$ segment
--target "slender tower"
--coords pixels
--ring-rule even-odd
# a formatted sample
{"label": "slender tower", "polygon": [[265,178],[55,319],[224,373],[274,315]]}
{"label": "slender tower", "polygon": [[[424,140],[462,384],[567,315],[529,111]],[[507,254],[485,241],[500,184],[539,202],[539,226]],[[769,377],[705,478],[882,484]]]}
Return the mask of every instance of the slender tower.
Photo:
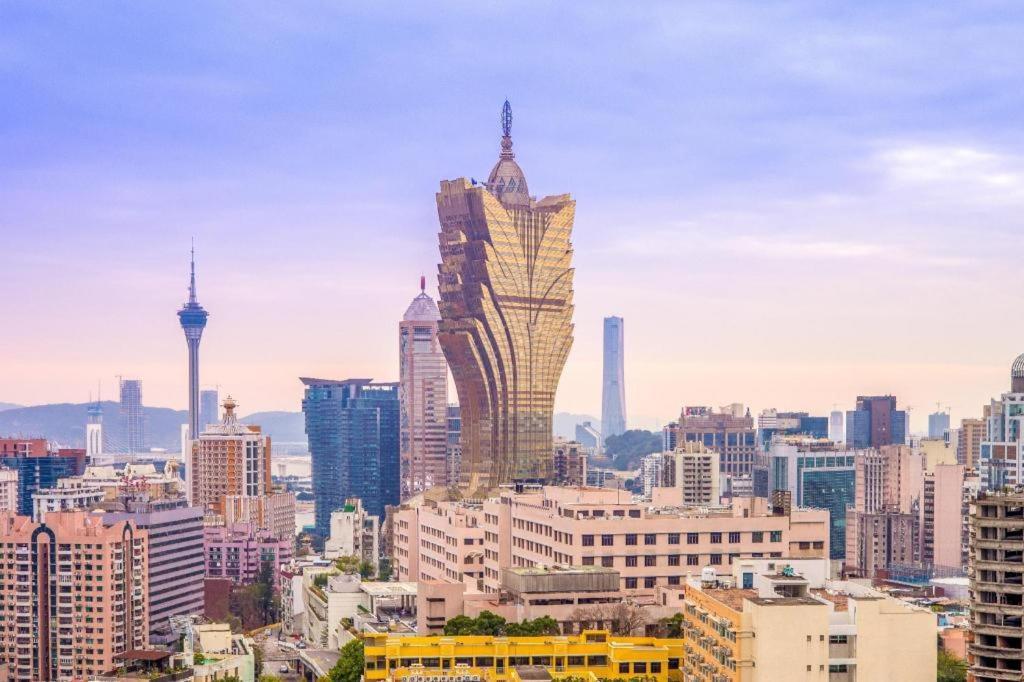
{"label": "slender tower", "polygon": [[188,423],[190,438],[195,439],[200,434],[199,421],[199,346],[203,331],[206,325],[208,312],[197,302],[194,254],[194,246],[191,252],[191,270],[189,290],[189,300],[177,313],[183,330],[188,348],[189,366],[188,374],[189,392],[189,419]]}
{"label": "slender tower", "polygon": [[602,399],[601,430],[602,439],[623,434],[626,429],[626,417],[624,387],[624,333],[623,318],[614,316],[604,318]]}
{"label": "slender tower", "polygon": [[102,454],[103,448],[102,417],[103,415],[100,394],[98,391],[96,403],[91,403],[87,409],[88,421],[86,427],[86,458],[87,464],[93,465]]}

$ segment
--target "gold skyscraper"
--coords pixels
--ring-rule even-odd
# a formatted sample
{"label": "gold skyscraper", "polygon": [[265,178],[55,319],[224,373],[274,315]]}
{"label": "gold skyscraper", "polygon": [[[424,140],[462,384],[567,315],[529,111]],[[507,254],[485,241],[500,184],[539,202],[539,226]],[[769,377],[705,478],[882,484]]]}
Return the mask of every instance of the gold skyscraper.
{"label": "gold skyscraper", "polygon": [[573,340],[573,279],[571,233],[576,203],[567,193],[536,200],[529,195],[526,179],[513,154],[511,135],[511,108],[506,100],[502,114],[501,154],[485,185],[463,178],[442,182],[436,197],[441,228],[439,278],[441,320],[439,338],[454,378],[461,408],[462,458],[461,485],[470,495],[515,480],[545,480],[550,478],[552,455],[552,415],[556,389]]}

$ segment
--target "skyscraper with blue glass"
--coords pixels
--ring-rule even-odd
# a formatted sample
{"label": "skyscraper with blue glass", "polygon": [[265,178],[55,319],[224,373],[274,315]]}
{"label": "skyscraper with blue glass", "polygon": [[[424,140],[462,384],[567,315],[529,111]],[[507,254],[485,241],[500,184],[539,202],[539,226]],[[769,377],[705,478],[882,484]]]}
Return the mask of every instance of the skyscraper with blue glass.
{"label": "skyscraper with blue glass", "polygon": [[399,391],[397,383],[374,383],[369,379],[328,380],[302,377],[302,381],[306,388],[302,404],[311,457],[316,533],[321,541],[329,536],[331,512],[341,508],[349,497],[358,497],[370,513],[382,517],[385,506],[399,504],[400,461],[399,456]]}
{"label": "skyscraper with blue glass", "polygon": [[846,438],[848,446],[854,448],[881,447],[887,445],[905,445],[906,435],[906,411],[896,410],[896,397],[890,396],[861,396],[857,397],[856,410],[846,412]]}

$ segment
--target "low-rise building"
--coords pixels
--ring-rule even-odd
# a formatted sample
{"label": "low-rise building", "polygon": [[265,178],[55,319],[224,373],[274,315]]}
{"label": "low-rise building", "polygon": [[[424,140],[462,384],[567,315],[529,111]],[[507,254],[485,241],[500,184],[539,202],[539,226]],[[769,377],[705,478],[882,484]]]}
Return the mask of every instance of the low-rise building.
{"label": "low-rise building", "polygon": [[642,679],[651,682],[667,682],[671,674],[677,674],[684,654],[682,639],[660,639],[649,637],[613,637],[608,631],[585,631],[579,635],[567,636],[512,637],[468,636],[447,637],[399,636],[387,633],[367,635],[364,640],[365,663],[364,678],[367,682],[399,680],[415,677],[446,682],[450,680],[508,682],[532,680],[551,680],[553,676],[585,679],[616,680]]}
{"label": "low-rise building", "polygon": [[[361,620],[375,623],[381,620],[377,613],[382,609],[388,611],[390,617],[386,616],[384,622],[398,623],[403,618],[410,621],[415,617],[417,588],[416,583],[382,582],[363,582],[358,574],[339,573],[333,568],[308,568],[302,574],[302,596],[304,603],[304,639],[314,647],[336,650],[350,638],[343,633],[347,621],[347,626],[363,630]],[[405,627],[406,632],[412,632],[412,627]]]}
{"label": "low-rise building", "polygon": [[578,441],[568,441],[561,439],[555,439],[553,446],[552,474],[553,478],[552,482],[557,485],[568,486],[582,486],[586,484],[587,474],[588,455],[586,449]]}
{"label": "low-rise building", "polygon": [[821,580],[824,570],[811,577],[798,575],[792,566],[769,562],[761,567],[737,567],[733,577],[723,581],[711,569],[689,579],[677,596],[683,606],[683,633],[688,646],[682,673],[688,682],[776,682],[780,680],[816,680],[821,682],[893,680],[904,682],[932,682],[936,667],[936,617],[931,611],[913,606],[858,583]]}
{"label": "low-rise building", "polygon": [[79,481],[73,484],[60,487],[39,489],[32,495],[33,505],[33,520],[40,523],[47,513],[78,510],[89,510],[93,508],[106,498],[102,489],[88,485]]}
{"label": "low-rise building", "polygon": [[368,514],[358,498],[348,498],[342,509],[331,512],[330,529],[330,537],[325,543],[324,556],[329,559],[353,556],[372,566],[375,573],[379,570],[379,562],[381,554],[380,543],[380,520],[376,516]]}
{"label": "low-rise building", "polygon": [[[204,528],[204,550],[207,578],[224,578],[241,585],[254,583],[264,564],[269,564],[272,576],[280,576],[281,567],[291,560],[293,553],[293,541],[276,538],[269,530],[255,528],[252,524],[240,523],[227,526],[208,526]],[[279,579],[274,579],[274,590],[279,589]]]}

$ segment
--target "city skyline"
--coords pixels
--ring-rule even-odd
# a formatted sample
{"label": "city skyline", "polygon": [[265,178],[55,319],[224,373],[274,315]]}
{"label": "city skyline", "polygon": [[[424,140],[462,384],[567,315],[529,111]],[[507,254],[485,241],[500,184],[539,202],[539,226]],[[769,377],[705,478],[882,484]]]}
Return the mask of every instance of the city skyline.
{"label": "city skyline", "polygon": [[[408,301],[402,281],[435,272],[436,228],[429,192],[438,178],[487,171],[495,105],[508,95],[522,124],[516,129],[533,182],[539,187],[570,187],[580,203],[575,245],[576,324],[592,331],[608,313],[632,321],[626,359],[630,413],[668,420],[683,405],[741,402],[826,415],[834,403],[849,410],[856,396],[892,393],[914,408],[912,429],[919,432],[936,400],[951,406],[954,423],[1003,391],[1023,323],[1009,318],[1009,333],[983,339],[963,324],[934,333],[953,310],[995,316],[1013,306],[1013,291],[1000,285],[1016,267],[1006,246],[1024,195],[1024,148],[1009,113],[1019,111],[1018,76],[1004,68],[1022,49],[1007,36],[1022,18],[1011,11],[971,14],[895,7],[885,28],[873,24],[870,8],[817,15],[801,6],[643,9],[628,14],[621,36],[639,62],[579,51],[592,37],[613,34],[610,19],[582,9],[543,10],[573,28],[559,46],[545,28],[531,40],[528,66],[549,69],[563,90],[544,84],[538,91],[528,68],[484,84],[479,63],[444,75],[414,58],[428,48],[409,34],[396,42],[394,58],[412,66],[406,74],[362,58],[366,42],[349,27],[380,25],[375,12],[349,15],[340,9],[324,24],[352,43],[280,9],[284,16],[253,13],[234,53],[220,38],[237,26],[216,11],[190,44],[211,58],[130,62],[89,49],[107,38],[89,8],[3,8],[2,77],[18,103],[3,113],[0,228],[10,240],[10,315],[31,322],[27,333],[0,341],[0,356],[19,359],[0,376],[0,400],[25,404],[83,400],[96,378],[123,374],[145,381],[147,404],[182,407],[181,345],[168,311],[180,306],[180,262],[173,256],[193,233],[204,252],[204,301],[218,312],[217,333],[204,340],[204,372],[255,410],[298,410],[296,375],[398,377],[391,322]],[[578,334],[557,397],[556,410],[599,415],[600,335]],[[470,11],[455,11],[450,25],[415,9],[401,20],[411,35],[418,30],[453,59],[499,37]],[[269,91],[332,56],[352,65],[271,99],[267,117],[258,116]],[[134,9],[141,34],[165,23],[192,28],[195,17]],[[714,316],[725,305],[745,313],[699,333],[675,320]],[[259,74],[239,69],[271,40],[282,48]],[[319,328],[301,358],[290,351],[303,329]],[[348,338],[344,320],[367,320],[365,339]],[[525,38],[533,30],[510,12],[504,28]],[[649,96],[644,107],[629,95],[638,77]],[[258,316],[263,332],[233,344]],[[70,26],[86,27],[77,40],[60,41]],[[44,35],[57,36],[57,53],[44,53]],[[124,37],[123,49],[137,56],[145,47]],[[807,31],[813,40],[795,42],[777,37]],[[771,328],[751,346],[749,328]],[[83,77],[98,85],[87,93],[74,85]]]}

